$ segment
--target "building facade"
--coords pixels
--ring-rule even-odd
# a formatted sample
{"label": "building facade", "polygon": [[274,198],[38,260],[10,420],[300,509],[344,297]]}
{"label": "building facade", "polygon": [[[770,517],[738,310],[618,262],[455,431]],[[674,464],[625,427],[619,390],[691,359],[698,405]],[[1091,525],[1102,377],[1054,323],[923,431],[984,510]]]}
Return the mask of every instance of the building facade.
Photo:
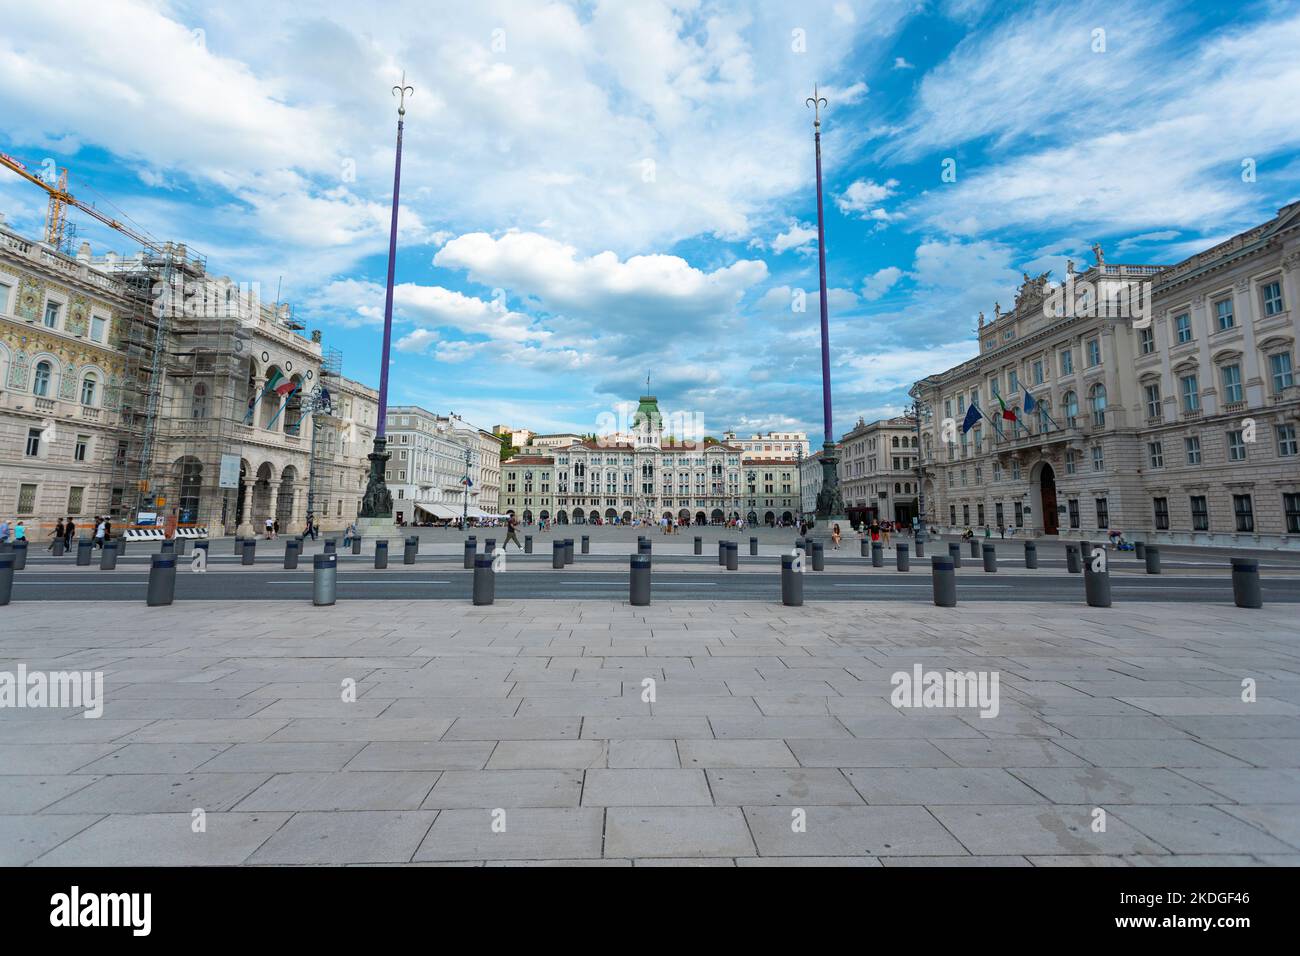
{"label": "building facade", "polygon": [[823,484],[822,450],[812,453],[797,460],[799,476],[800,500],[802,516],[810,521],[815,517],[817,508],[817,498],[821,491]]}
{"label": "building facade", "polygon": [[318,332],[306,337],[288,305],[267,306],[225,277],[208,276],[205,262],[178,244],[164,243],[127,258],[108,253],[96,258],[85,243],[73,257],[7,230],[0,221],[0,405],[7,413],[0,424],[0,510],[43,532],[62,517],[110,516],[118,528],[140,522],[205,527],[212,533],[251,533],[269,518],[286,530],[305,522],[311,477],[358,471],[357,455],[327,461],[313,431],[327,393],[341,392],[337,353],[327,362]]}
{"label": "building facade", "polygon": [[747,462],[753,459],[795,461],[809,454],[809,442],[805,432],[771,432],[764,434],[754,434],[746,438],[739,438],[735,432],[729,431],[724,436],[724,441],[741,449],[742,462]]}
{"label": "building facade", "polygon": [[386,469],[386,478],[394,497],[395,518],[408,523],[419,523],[431,520],[481,519],[498,516],[499,508],[501,440],[493,434],[472,426],[455,416],[442,416],[416,406],[393,406],[388,415],[389,447],[392,455]]}
{"label": "building facade", "polygon": [[[1027,276],[1014,309],[982,325],[979,357],[917,383],[911,393],[932,412],[921,440],[928,522],[947,529],[1005,525],[1044,535],[1103,535],[1114,529],[1150,541],[1300,548],[1300,463],[1295,436],[1300,423],[1300,393],[1295,380],[1295,344],[1300,328],[1297,281],[1300,258],[1300,202],[1284,207],[1274,219],[1171,267],[1107,264],[1098,248],[1098,263],[1071,281],[1091,290],[1062,313],[1060,288]],[[1102,306],[1142,284],[1149,308],[1133,315]],[[960,427],[973,401],[980,411],[978,424],[964,432]],[[1004,403],[1016,420],[1000,415]]]}
{"label": "building facade", "polygon": [[797,522],[801,506],[799,465],[797,459],[781,458],[742,458],[742,473],[745,496],[744,513],[746,522],[751,525],[789,525]]}
{"label": "building facade", "polygon": [[861,421],[841,438],[838,470],[847,516],[855,526],[875,520],[885,520],[909,524],[918,513],[918,485],[916,472],[919,449],[915,417],[902,416],[868,423]]}
{"label": "building facade", "polygon": [[653,522],[668,516],[689,524],[719,524],[743,514],[740,449],[725,443],[666,443],[663,432],[663,420],[655,396],[643,396],[630,421],[633,441],[582,440],[577,436],[564,436],[568,441],[557,445],[536,443],[557,436],[536,436],[532,445],[501,464],[501,510],[519,516],[526,524],[541,519],[561,524],[644,520]]}

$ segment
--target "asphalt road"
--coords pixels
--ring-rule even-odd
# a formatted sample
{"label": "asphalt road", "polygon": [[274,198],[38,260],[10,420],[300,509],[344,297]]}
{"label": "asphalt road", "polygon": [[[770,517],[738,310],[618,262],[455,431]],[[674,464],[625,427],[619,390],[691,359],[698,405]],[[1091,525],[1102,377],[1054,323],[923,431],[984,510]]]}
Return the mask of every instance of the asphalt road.
{"label": "asphalt road", "polygon": [[[336,593],[339,600],[470,599],[472,574],[450,555],[421,555],[414,565],[402,565],[400,551],[386,570],[374,570],[372,556],[340,556]],[[524,556],[512,551],[505,571],[496,575],[496,596],[501,599],[628,599],[627,555],[575,555],[575,564],[563,570],[551,570],[549,555]],[[656,557],[652,580],[654,600],[780,600],[778,561],[775,553],[754,558],[742,554],[738,572],[719,569],[715,556],[663,555]],[[150,555],[139,553],[125,557],[114,571],[76,566],[66,559],[37,558],[15,576],[12,601],[144,601]],[[177,573],[176,600],[311,600],[312,590],[310,559],[293,571],[282,570],[280,557],[268,555],[251,567],[241,567],[233,556],[214,555],[205,573],[194,573],[183,558]],[[929,558],[913,561],[910,573],[897,572],[891,559],[885,568],[871,568],[869,560],[833,553],[825,571],[803,574],[806,601],[931,601]],[[1175,601],[1223,603],[1233,600],[1227,559],[1166,561],[1161,576],[1146,575],[1143,563],[1112,556],[1111,585],[1116,607],[1127,601]],[[967,552],[957,576],[959,601],[1044,601],[1083,605],[1083,576],[1065,573],[1063,558],[1043,557],[1038,570],[1025,570],[1022,559],[1001,558],[997,573],[987,573]],[[1261,576],[1265,602],[1300,603],[1300,568],[1288,562],[1265,563]]]}

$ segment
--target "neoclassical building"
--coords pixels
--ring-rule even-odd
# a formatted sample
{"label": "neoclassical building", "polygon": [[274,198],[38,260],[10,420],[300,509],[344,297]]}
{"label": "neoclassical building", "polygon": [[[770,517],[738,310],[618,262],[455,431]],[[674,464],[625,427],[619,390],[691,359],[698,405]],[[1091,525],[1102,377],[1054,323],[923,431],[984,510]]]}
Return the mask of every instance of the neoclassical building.
{"label": "neoclassical building", "polygon": [[[1300,548],[1300,457],[1297,452],[1300,400],[1294,369],[1300,312],[1296,309],[1300,255],[1300,202],[1282,208],[1274,219],[1173,266],[1109,264],[1097,246],[1098,263],[1067,280],[1098,291],[1061,312],[1059,289],[1042,276],[1024,281],[1014,308],[981,325],[978,357],[916,383],[911,392],[930,412],[921,441],[928,522],[948,528],[1006,525],[1046,535],[1104,534],[1112,528],[1149,540]],[[1137,315],[1104,306],[1139,286],[1149,298]],[[960,426],[973,401],[983,413],[975,427],[964,433]],[[1017,419],[1001,418],[998,395]],[[1026,393],[1034,399],[1033,411],[1024,411]]]}
{"label": "neoclassical building", "polygon": [[[87,243],[72,257],[9,231],[0,221],[0,410],[0,512],[43,528],[68,515],[82,523],[95,515],[109,515],[120,528],[142,520],[206,527],[214,533],[251,532],[269,518],[294,531],[306,518],[309,481],[315,476],[317,489],[336,504],[330,518],[335,525],[353,518],[359,493],[344,494],[364,472],[373,423],[373,391],[340,378],[337,361],[325,362],[319,332],[306,337],[288,305],[266,306],[249,289],[207,274],[205,262],[181,245],[168,243],[128,257],[93,256]],[[313,429],[339,398],[369,417],[349,448],[323,441]],[[336,418],[327,432],[357,432],[354,422]]]}
{"label": "neoclassical building", "polygon": [[501,439],[494,434],[471,426],[458,417],[438,415],[417,406],[395,406],[389,409],[388,424],[389,446],[392,456],[387,466],[386,479],[394,496],[394,509],[405,522],[458,519],[465,515],[474,520],[498,515],[501,466]]}
{"label": "neoclassical building", "polygon": [[841,438],[838,470],[847,516],[856,525],[874,520],[886,520],[909,524],[917,512],[918,491],[916,471],[919,448],[915,418],[901,416],[865,424],[862,419]]}
{"label": "neoclassical building", "polygon": [[728,443],[680,443],[664,441],[662,416],[655,396],[642,396],[630,422],[633,441],[578,440],[574,435],[562,444],[544,446],[532,444],[501,464],[501,511],[517,515],[527,524],[539,519],[553,519],[557,524],[640,519],[657,521],[666,515],[691,524],[720,523],[743,514],[740,449]]}

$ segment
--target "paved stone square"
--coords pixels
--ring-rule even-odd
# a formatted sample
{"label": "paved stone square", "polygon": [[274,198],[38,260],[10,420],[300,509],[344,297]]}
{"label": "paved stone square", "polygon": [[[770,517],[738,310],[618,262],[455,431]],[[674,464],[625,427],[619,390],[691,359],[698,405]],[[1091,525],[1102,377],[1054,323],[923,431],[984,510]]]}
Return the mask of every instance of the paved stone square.
{"label": "paved stone square", "polygon": [[[1149,603],[1102,610],[1037,603],[969,602],[949,611],[924,603],[839,601],[796,608],[743,600],[662,602],[640,609],[615,601],[533,599],[477,608],[464,601],[347,601],[322,609],[301,601],[189,602],[155,610],[124,603],[16,603],[0,610],[0,673],[99,671],[105,676],[103,717],[87,720],[77,708],[0,708],[0,865],[250,864],[581,865],[1300,865],[1300,644],[1293,612],[1277,605],[1250,612],[1222,604]],[[897,708],[891,701],[892,675],[922,670],[997,673],[998,716],[968,706]],[[1242,701],[1245,680],[1254,681],[1255,701]]]}

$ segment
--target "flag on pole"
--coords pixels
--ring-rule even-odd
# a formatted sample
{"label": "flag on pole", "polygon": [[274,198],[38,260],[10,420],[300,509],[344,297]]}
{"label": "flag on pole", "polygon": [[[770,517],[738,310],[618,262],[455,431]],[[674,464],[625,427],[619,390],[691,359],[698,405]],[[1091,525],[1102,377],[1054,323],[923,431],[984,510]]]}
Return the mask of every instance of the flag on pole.
{"label": "flag on pole", "polygon": [[1015,412],[1007,407],[1000,395],[994,394],[1001,408],[1001,417],[1005,420],[1016,422],[1017,418]]}
{"label": "flag on pole", "polygon": [[283,394],[280,389],[284,387],[284,383],[288,382],[278,368],[272,370],[262,390],[258,393],[250,397],[244,423],[249,423],[253,416],[255,407],[262,397],[273,391]]}
{"label": "flag on pole", "polygon": [[969,407],[965,416],[962,427],[963,434],[967,433],[980,419],[981,412],[973,402]]}
{"label": "flag on pole", "polygon": [[1032,395],[1027,389],[1023,389],[1024,395],[1023,409],[1026,414],[1030,414],[1034,411],[1038,404]]}
{"label": "flag on pole", "polygon": [[268,430],[274,425],[287,406],[288,398],[298,389],[298,384],[294,382],[290,381],[287,386],[285,392],[281,392],[279,387],[274,390],[279,394],[285,394],[285,400],[267,425]]}

